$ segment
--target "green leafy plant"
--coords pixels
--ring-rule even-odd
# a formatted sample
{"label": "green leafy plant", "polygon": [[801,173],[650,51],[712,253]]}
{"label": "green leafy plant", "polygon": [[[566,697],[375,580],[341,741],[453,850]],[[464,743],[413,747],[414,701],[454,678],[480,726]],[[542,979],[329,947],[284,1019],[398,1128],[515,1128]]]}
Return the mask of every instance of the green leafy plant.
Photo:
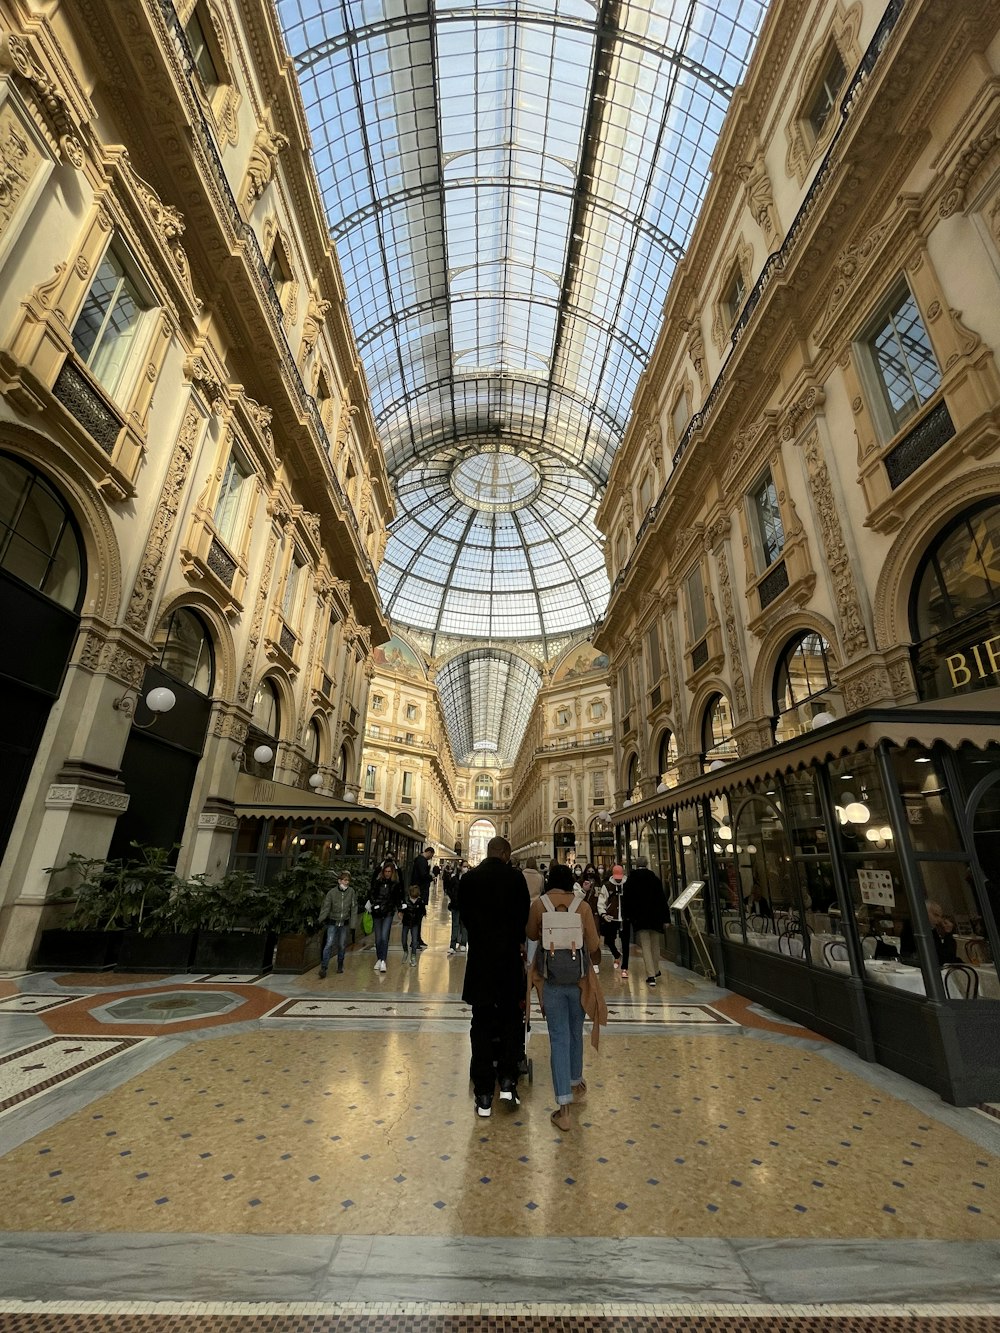
{"label": "green leafy plant", "polygon": [[243,929],[261,932],[270,928],[267,923],[270,907],[267,893],[255,884],[252,875],[244,871],[231,871],[218,880],[210,880],[204,874],[176,884],[167,902],[162,905],[157,914],[164,928],[184,932],[198,929],[220,931]]}
{"label": "green leafy plant", "polygon": [[64,865],[47,869],[50,875],[67,874],[68,882],[62,886],[59,896],[75,898],[74,910],[66,924],[69,929],[109,930],[132,929],[148,935],[159,929],[160,914],[179,882],[169,860],[175,850],[132,843],[134,855],[126,859],[106,861],[72,852]]}

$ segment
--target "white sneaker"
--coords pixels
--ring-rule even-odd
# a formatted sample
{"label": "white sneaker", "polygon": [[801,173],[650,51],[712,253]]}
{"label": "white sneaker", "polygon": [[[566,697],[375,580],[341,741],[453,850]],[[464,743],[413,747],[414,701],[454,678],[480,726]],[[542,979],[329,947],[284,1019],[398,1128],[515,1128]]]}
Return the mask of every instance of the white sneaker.
{"label": "white sneaker", "polygon": [[599,964],[595,964],[594,963],[593,968],[594,973],[599,973],[600,971],[600,966]]}
{"label": "white sneaker", "polygon": [[377,959],[374,965],[374,969],[373,970],[377,971],[381,971],[381,961]]}
{"label": "white sneaker", "polygon": [[449,947],[447,951],[447,956],[450,957],[454,956],[458,951],[458,949]]}
{"label": "white sneaker", "polygon": [[384,973],[387,969],[387,962],[383,959],[380,965],[380,971]]}

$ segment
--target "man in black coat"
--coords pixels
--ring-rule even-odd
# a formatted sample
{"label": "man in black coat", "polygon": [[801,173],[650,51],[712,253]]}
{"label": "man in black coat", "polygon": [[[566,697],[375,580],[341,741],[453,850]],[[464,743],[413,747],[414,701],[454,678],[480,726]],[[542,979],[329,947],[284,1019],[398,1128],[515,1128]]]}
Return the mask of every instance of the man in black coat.
{"label": "man in black coat", "polygon": [[462,876],[458,886],[459,913],[468,933],[468,954],[462,998],[472,1009],[470,1035],[472,1054],[471,1070],[477,1115],[484,1118],[491,1114],[495,1083],[499,1080],[501,1101],[510,1111],[519,1105],[517,1081],[523,1050],[523,1012],[526,984],[522,949],[530,904],[528,887],[522,873],[510,865],[511,846],[507,840],[496,836],[488,842],[486,860]]}
{"label": "man in black coat", "polygon": [[639,856],[626,881],[623,902],[623,911],[629,921],[642,955],[647,973],[647,985],[653,989],[656,985],[656,979],[660,974],[660,939],[669,911],[663,885],[658,876],[648,868],[646,858]]}

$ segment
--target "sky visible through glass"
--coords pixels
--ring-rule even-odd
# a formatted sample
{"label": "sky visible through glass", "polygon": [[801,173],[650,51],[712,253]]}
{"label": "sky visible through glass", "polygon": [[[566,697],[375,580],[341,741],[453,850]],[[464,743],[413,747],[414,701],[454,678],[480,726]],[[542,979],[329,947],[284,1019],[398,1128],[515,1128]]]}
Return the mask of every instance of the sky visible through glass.
{"label": "sky visible through glass", "polygon": [[[277,8],[300,80],[320,186],[346,280],[350,310],[399,507],[379,578],[386,610],[395,620],[435,632],[485,639],[546,639],[588,626],[601,616],[609,591],[593,516],[639,380],[655,340],[669,281],[692,232],[713,149],[734,87],[743,76],[767,0],[541,1],[484,5],[416,0],[278,0]],[[529,459],[540,480],[526,500],[515,483],[507,507],[495,487],[492,507],[474,507],[451,474],[473,456],[500,450]]]}

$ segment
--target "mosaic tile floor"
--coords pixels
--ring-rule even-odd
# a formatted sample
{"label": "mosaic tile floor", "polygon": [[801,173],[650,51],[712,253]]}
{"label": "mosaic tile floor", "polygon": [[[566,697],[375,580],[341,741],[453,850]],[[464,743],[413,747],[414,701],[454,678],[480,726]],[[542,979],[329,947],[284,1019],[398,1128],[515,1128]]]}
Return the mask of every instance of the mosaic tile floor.
{"label": "mosaic tile floor", "polygon": [[[394,951],[386,974],[375,973],[370,951],[351,952],[344,975],[300,977],[26,976],[9,980],[0,1000],[0,1192],[2,1211],[0,1301],[57,1289],[80,1298],[98,1287],[110,1297],[294,1298],[305,1275],[304,1297],[369,1299],[382,1282],[412,1301],[496,1296],[524,1284],[539,1301],[568,1261],[587,1270],[589,1310],[626,1279],[647,1305],[672,1291],[683,1301],[848,1300],[859,1296],[898,1304],[921,1294],[968,1302],[1000,1296],[1000,1120],[953,1107],[750,1003],[665,964],[656,993],[605,969],[602,979],[614,1014],[597,1053],[585,1046],[586,1093],[567,1135],[554,1131],[545,1025],[536,1019],[528,1048],[535,1074],[516,1111],[475,1118],[468,1080],[468,1014],[459,997],[464,961],[446,956],[446,920],[432,912],[428,950],[412,968]],[[344,1320],[393,1314],[371,1305],[327,1319],[331,1329],[370,1326]],[[515,1323],[444,1323],[431,1306],[427,1328],[521,1327]],[[562,1324],[554,1307],[538,1327],[632,1327],[605,1322]],[[695,1327],[650,1319],[636,1328]]]}

